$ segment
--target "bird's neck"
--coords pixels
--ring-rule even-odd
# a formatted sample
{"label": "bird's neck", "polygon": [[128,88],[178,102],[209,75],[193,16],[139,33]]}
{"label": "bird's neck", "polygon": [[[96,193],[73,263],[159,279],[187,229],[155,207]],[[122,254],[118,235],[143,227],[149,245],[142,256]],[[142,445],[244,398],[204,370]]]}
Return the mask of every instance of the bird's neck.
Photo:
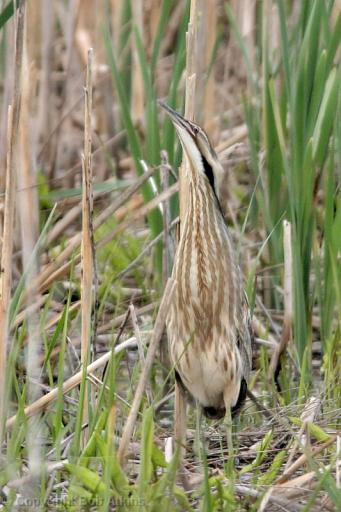
{"label": "bird's neck", "polygon": [[187,202],[189,215],[194,216],[201,212],[205,211],[208,217],[213,213],[217,218],[221,217],[222,222],[225,224],[224,216],[222,210],[217,193],[215,189],[214,180],[207,177],[191,171],[189,175],[188,186],[188,191],[189,199]]}

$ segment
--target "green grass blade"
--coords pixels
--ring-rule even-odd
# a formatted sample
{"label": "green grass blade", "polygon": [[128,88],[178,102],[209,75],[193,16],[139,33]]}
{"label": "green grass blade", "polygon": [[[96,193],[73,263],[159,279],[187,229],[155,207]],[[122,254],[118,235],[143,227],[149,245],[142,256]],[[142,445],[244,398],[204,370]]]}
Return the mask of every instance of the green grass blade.
{"label": "green grass blade", "polygon": [[[0,14],[0,31],[2,28],[13,15],[14,13],[14,4],[13,0],[12,0],[7,3],[3,9]],[[18,8],[23,0],[17,0],[16,4],[16,8]]]}
{"label": "green grass blade", "polygon": [[152,470],[153,466],[152,462],[153,442],[154,425],[153,422],[153,409],[151,406],[143,415],[142,431],[141,450],[141,459],[139,476],[138,483],[138,493],[141,501],[145,499],[145,495],[152,475]]}
{"label": "green grass blade", "polygon": [[323,164],[326,156],[326,152],[332,127],[335,119],[337,105],[340,92],[340,68],[338,71],[335,67],[329,75],[325,87],[324,95],[322,101],[313,135],[313,156],[316,163],[320,168]]}
{"label": "green grass blade", "polygon": [[174,3],[173,0],[163,0],[161,12],[156,32],[155,37],[151,59],[151,76],[154,77],[161,44],[162,42],[162,38],[165,32],[170,13]]}

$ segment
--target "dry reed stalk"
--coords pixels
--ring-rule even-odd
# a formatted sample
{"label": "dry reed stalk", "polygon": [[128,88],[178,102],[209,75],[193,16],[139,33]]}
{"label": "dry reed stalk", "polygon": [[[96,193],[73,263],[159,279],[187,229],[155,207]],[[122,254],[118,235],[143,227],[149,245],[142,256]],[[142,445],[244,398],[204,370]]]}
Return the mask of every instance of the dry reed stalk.
{"label": "dry reed stalk", "polygon": [[[185,117],[191,120],[195,120],[195,97],[196,79],[197,57],[197,22],[199,14],[197,8],[197,0],[191,0],[190,13],[190,18],[186,35],[186,66],[185,89]],[[189,167],[190,164],[187,160],[186,155],[183,155],[183,161],[179,171],[179,194],[180,216],[180,230],[186,215],[186,206],[188,203],[189,185],[188,181]]]}
{"label": "dry reed stalk", "polygon": [[1,42],[3,41],[6,46],[6,51],[4,57],[4,75],[1,98],[2,98],[0,128],[0,187],[1,191],[5,189],[6,169],[6,161],[8,148],[7,145],[8,109],[8,105],[13,103],[14,77],[14,73],[13,58],[15,46],[15,38],[13,37],[14,19],[13,19],[8,22],[9,26],[9,31],[1,30]]}
{"label": "dry reed stalk", "polygon": [[[17,191],[18,196],[19,212],[21,219],[21,234],[23,242],[23,256],[27,263],[29,262],[38,238],[39,230],[39,203],[36,176],[33,167],[33,163],[35,160],[33,134],[35,130],[32,130],[33,111],[32,106],[34,102],[35,78],[36,74],[33,65],[30,65],[31,57],[28,52],[28,46],[27,42],[29,38],[26,34],[30,33],[30,27],[25,21],[25,33],[22,72],[26,79],[22,81],[21,107],[19,133],[20,133],[20,171],[17,172],[17,179],[21,189]],[[35,277],[32,273],[31,278]]]}
{"label": "dry reed stalk", "polygon": [[[81,359],[82,367],[88,366],[90,355],[91,333],[91,320],[92,306],[94,254],[92,228],[93,203],[92,190],[92,176],[91,155],[92,133],[92,65],[93,51],[91,47],[88,51],[87,60],[86,85],[84,91],[85,108],[84,131],[84,153],[82,156],[82,224],[81,258]],[[88,406],[87,393],[85,389],[84,407],[82,415],[81,423],[88,422]],[[87,430],[82,434],[87,435]],[[82,441],[86,442],[85,437]]]}
{"label": "dry reed stalk", "polygon": [[[295,436],[295,440],[292,446],[290,447],[289,456],[284,468],[284,471],[282,476],[286,474],[287,469],[292,466],[292,462],[299,447],[306,447],[307,443],[308,423],[313,422],[317,413],[320,408],[320,402],[317,398],[312,398],[306,404],[303,412],[300,417],[303,423],[298,434]],[[271,486],[263,497],[260,507],[260,511],[265,511],[267,503],[269,502],[270,498],[273,493],[276,495],[285,493],[287,497],[292,496],[293,489],[291,487],[298,488],[293,490],[299,493],[302,491],[299,487],[300,485],[308,483],[312,481],[311,475],[317,476],[314,470],[305,481],[300,480],[301,477],[289,481],[287,477],[281,484],[277,484],[281,479],[277,480],[276,485]],[[307,474],[303,474],[304,478]],[[309,451],[312,456],[310,449],[309,447]],[[304,454],[307,455],[308,451]]]}
{"label": "dry reed stalk", "polygon": [[4,417],[5,400],[5,372],[7,357],[7,317],[9,305],[11,289],[12,262],[14,220],[14,214],[17,159],[19,136],[19,124],[21,100],[22,63],[23,59],[24,31],[25,9],[25,2],[22,2],[15,14],[14,46],[12,107],[8,108],[7,131],[6,178],[5,215],[4,222],[3,243],[1,261],[1,271],[0,275],[1,283],[0,289],[1,297],[0,313],[1,317],[0,324],[1,329],[0,354],[0,441],[2,436],[2,421]]}
{"label": "dry reed stalk", "polygon": [[293,268],[292,251],[291,228],[291,223],[285,220],[283,222],[284,268],[284,313],[283,326],[281,338],[272,355],[269,369],[271,377],[275,374],[275,377],[277,375],[281,356],[285,351],[290,339],[291,335],[293,316]]}
{"label": "dry reed stalk", "polygon": [[328,440],[321,444],[311,449],[308,454],[306,453],[302,454],[290,467],[286,469],[280,477],[275,481],[275,485],[282,484],[286,481],[311,458],[315,458],[316,456],[327,448],[336,441],[338,435],[332,435]]}
{"label": "dry reed stalk", "polygon": [[[194,96],[197,67],[198,41],[197,42],[198,22],[199,15],[198,8],[198,0],[191,0],[190,16],[186,36],[186,93],[185,116],[193,120],[195,116],[195,100]],[[191,82],[195,82],[193,86]]]}
{"label": "dry reed stalk", "polygon": [[[265,509],[263,503],[263,499],[260,506],[257,510],[257,512],[265,512],[268,510],[273,510],[273,506],[272,508],[267,507],[268,502],[270,501],[276,506],[276,510],[280,510],[294,512],[302,512],[302,507],[298,504],[283,497],[279,497],[272,495],[270,492],[265,495],[266,501],[264,499]],[[256,488],[253,486],[243,485],[235,484],[236,493],[243,496],[249,496],[255,499],[261,499],[263,496],[263,490],[254,489]]]}
{"label": "dry reed stalk", "polygon": [[34,2],[27,2],[26,17],[27,27],[34,28],[34,32],[30,33],[30,36],[27,41],[27,50],[30,57],[31,61],[38,62],[40,58],[41,49],[42,31],[42,10],[41,8],[42,0],[38,0]]}
{"label": "dry reed stalk", "polygon": [[[304,494],[309,490],[315,487],[316,483],[317,475],[317,471],[310,471],[299,476],[280,485],[275,485],[271,488],[274,494],[279,497],[283,496],[288,499],[296,498]],[[324,470],[328,471],[329,467],[324,465]]]}
{"label": "dry reed stalk", "polygon": [[[102,367],[109,361],[113,354],[117,354],[126,349],[127,348],[131,348],[136,346],[136,338],[132,337],[117,345],[114,349],[109,351],[92,363],[86,367],[86,374],[89,375],[98,369]],[[26,418],[29,418],[44,410],[49,405],[57,399],[59,391],[58,387],[56,387],[33,403],[26,407],[23,412]],[[82,369],[65,381],[62,388],[63,396],[75,387],[80,384],[83,374],[83,369]],[[6,429],[9,430],[15,425],[17,418],[17,414],[7,420],[6,425]]]}
{"label": "dry reed stalk", "polygon": [[22,74],[23,41],[24,33],[25,0],[24,0],[18,8],[14,17],[15,21],[15,33],[14,56],[14,69],[13,92],[12,98],[13,118],[13,142],[12,165],[15,165],[14,155],[16,148],[15,146],[18,141],[18,129],[20,113],[21,90]]}
{"label": "dry reed stalk", "polygon": [[315,417],[319,412],[321,408],[321,401],[315,397],[311,397],[307,402],[301,415],[299,416],[302,421],[302,425],[298,433],[295,437],[294,443],[290,446],[288,458],[284,468],[284,473],[292,464],[294,459],[297,452],[299,448],[310,449],[310,439],[308,425],[314,421]]}
{"label": "dry reed stalk", "polygon": [[171,277],[168,281],[164,291],[159,310],[155,323],[152,338],[148,350],[144,366],[142,369],[131,408],[125,423],[121,439],[118,450],[118,459],[122,465],[126,460],[128,446],[134,429],[137,417],[143,394],[145,391],[150,370],[152,366],[157,349],[164,330],[165,322],[175,287],[175,282]]}
{"label": "dry reed stalk", "polygon": [[[198,41],[197,40],[197,26],[199,13],[197,0],[191,0],[190,9],[190,18],[186,35],[186,64],[185,87],[185,117],[191,120],[195,120],[195,94],[196,82]],[[182,390],[175,380],[174,438],[176,443],[182,445],[186,438],[186,398]],[[190,162],[184,153],[183,160],[179,172],[179,200],[180,234],[186,216],[189,193],[189,184]],[[180,460],[182,461],[184,452],[180,446]],[[183,479],[183,484],[186,489],[188,484],[184,476]]]}
{"label": "dry reed stalk", "polygon": [[[26,290],[30,287],[29,299],[34,303],[37,299],[37,289],[30,284],[35,280],[38,273],[38,264],[37,257],[34,252],[38,235],[38,200],[32,163],[33,159],[32,148],[32,132],[30,124],[30,119],[32,104],[32,96],[34,89],[34,81],[31,67],[28,63],[31,57],[28,53],[28,33],[32,31],[26,22],[26,3],[19,5],[16,32],[16,49],[20,55],[20,63],[17,64],[20,70],[17,75],[19,83],[14,84],[22,107],[17,113],[17,123],[13,126],[19,130],[15,147],[20,163],[15,163],[17,182],[23,185],[23,190],[17,193],[17,200],[19,215],[22,250],[22,264],[25,277],[25,286]],[[28,342],[26,360],[27,373],[26,377],[28,392],[28,401],[34,402],[40,395],[40,381],[41,369],[38,363],[38,355],[40,348],[39,321],[37,313],[27,316],[27,328]],[[39,418],[28,423],[27,440],[28,461],[31,472],[38,476],[41,470],[41,426]],[[20,80],[20,75],[25,76],[25,80]]]}
{"label": "dry reed stalk", "polygon": [[8,112],[7,143],[6,186],[4,212],[4,223],[0,275],[0,445],[2,440],[3,422],[3,418],[5,418],[5,398],[6,394],[5,385],[5,380],[7,360],[8,320],[8,314],[11,295],[12,273],[13,239],[15,204],[15,170],[13,167],[13,144],[14,140],[13,133],[13,109],[9,105]]}
{"label": "dry reed stalk", "polygon": [[[217,126],[217,120],[215,117],[215,113],[217,106],[215,91],[215,79],[213,71],[208,77],[209,67],[213,52],[217,36],[217,0],[212,0],[208,2],[205,0],[197,0],[198,4],[197,9],[198,13],[197,30],[197,49],[196,76],[197,80],[196,91],[196,104],[199,117],[198,121],[205,129],[212,141],[216,140],[215,134]],[[199,105],[202,106],[199,111]]]}

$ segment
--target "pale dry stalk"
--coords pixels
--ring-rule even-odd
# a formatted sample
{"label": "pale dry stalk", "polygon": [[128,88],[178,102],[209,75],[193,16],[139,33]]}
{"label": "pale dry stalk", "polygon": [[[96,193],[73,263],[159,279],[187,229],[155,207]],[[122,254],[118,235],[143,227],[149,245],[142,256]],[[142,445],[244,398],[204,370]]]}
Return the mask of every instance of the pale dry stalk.
{"label": "pale dry stalk", "polygon": [[[198,120],[200,124],[204,127],[206,132],[213,143],[217,140],[217,118],[215,114],[219,105],[216,99],[216,90],[215,75],[212,69],[208,77],[209,68],[217,38],[217,22],[218,0],[212,0],[208,2],[205,0],[197,0],[199,7],[198,33],[197,42],[198,46],[197,55],[197,70],[196,105],[201,116]],[[199,111],[198,105],[202,105]]]}
{"label": "pale dry stalk", "polygon": [[[91,148],[92,140],[92,65],[93,49],[88,49],[85,95],[84,153],[82,157],[82,231],[81,254],[81,359],[82,367],[87,366],[90,358],[91,328],[92,300],[93,286],[93,252],[92,219],[93,209],[92,186]],[[83,415],[81,422],[88,422],[88,406],[87,393],[85,392]]]}
{"label": "pale dry stalk", "polygon": [[8,322],[8,316],[11,294],[12,272],[13,240],[15,204],[15,170],[13,166],[13,111],[10,105],[8,111],[7,144],[6,183],[4,214],[4,223],[0,275],[0,443],[2,439],[3,419],[5,416],[5,380],[7,360]]}
{"label": "pale dry stalk", "polygon": [[[20,95],[21,107],[18,126],[18,145],[16,149],[18,156],[18,162],[16,166],[17,181],[21,187],[17,192],[17,201],[20,225],[23,272],[25,276],[25,289],[31,303],[39,301],[37,288],[33,285],[39,272],[39,262],[36,250],[39,228],[39,208],[35,174],[33,163],[35,159],[34,150],[34,139],[35,135],[32,125],[33,120],[32,111],[34,103],[35,79],[34,68],[32,64],[34,57],[30,52],[34,52],[34,46],[27,41],[34,31],[29,23],[34,23],[34,17],[27,18],[25,8],[20,12],[21,4],[18,11],[17,39],[22,37],[21,50],[21,68]],[[26,318],[27,331],[26,374],[29,404],[37,400],[41,392],[40,380],[41,372],[38,355],[41,349],[41,343],[38,312],[36,311]],[[40,418],[36,417],[28,422],[27,439],[28,460],[30,471],[37,476],[41,473],[41,448],[42,444],[41,437],[42,432]]]}
{"label": "pale dry stalk", "polygon": [[13,75],[13,83],[12,106],[8,109],[7,130],[6,184],[6,188],[4,222],[3,243],[1,261],[1,271],[0,276],[1,282],[0,291],[1,295],[0,314],[0,326],[1,330],[0,341],[0,438],[1,440],[2,420],[4,418],[5,398],[5,372],[7,357],[7,330],[8,326],[7,321],[11,289],[14,216],[15,195],[19,131],[19,125],[21,98],[21,85],[22,69],[24,34],[25,2],[22,2],[18,9],[15,17]]}
{"label": "pale dry stalk", "polygon": [[[185,86],[185,117],[190,120],[195,120],[195,100],[196,78],[197,50],[197,23],[198,19],[197,0],[191,0],[190,14],[190,18],[186,35],[186,63]],[[190,163],[187,160],[186,155],[183,155],[183,161],[179,171],[179,193],[180,215],[180,230],[186,215],[186,205],[188,204],[189,184],[188,180],[189,168]]]}
{"label": "pale dry stalk", "polygon": [[314,447],[307,453],[302,454],[298,459],[294,461],[290,467],[286,469],[280,477],[275,481],[275,485],[284,483],[299,469],[305,464],[307,463],[310,458],[314,458],[323,451],[336,441],[337,437],[336,435],[332,435],[328,440],[319,445]]}
{"label": "pale dry stalk", "polygon": [[[186,35],[186,61],[185,106],[185,117],[190,120],[195,120],[195,93],[196,83],[198,35],[197,26],[199,14],[197,0],[191,0],[190,13],[190,18]],[[175,418],[174,425],[174,437],[176,443],[181,445],[180,459],[182,459],[183,450],[182,445],[186,438],[186,426],[187,422],[186,417],[187,408],[186,403],[186,399],[181,387],[175,381],[175,409],[174,414]],[[187,209],[189,193],[189,183],[190,163],[184,154],[183,161],[179,171],[179,188],[180,232],[184,223]],[[186,479],[183,485],[187,485]]]}

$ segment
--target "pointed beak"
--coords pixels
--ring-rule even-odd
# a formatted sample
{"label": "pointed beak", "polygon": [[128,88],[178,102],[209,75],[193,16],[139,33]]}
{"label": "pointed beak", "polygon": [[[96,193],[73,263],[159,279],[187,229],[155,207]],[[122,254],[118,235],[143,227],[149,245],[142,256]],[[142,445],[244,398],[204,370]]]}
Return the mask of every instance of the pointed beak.
{"label": "pointed beak", "polygon": [[[175,126],[175,128],[179,127],[184,129],[193,137],[195,137],[196,133],[194,125],[177,112],[164,102],[160,100],[158,102],[160,106],[164,109],[169,116]],[[179,133],[179,134],[181,138],[181,134]]]}

